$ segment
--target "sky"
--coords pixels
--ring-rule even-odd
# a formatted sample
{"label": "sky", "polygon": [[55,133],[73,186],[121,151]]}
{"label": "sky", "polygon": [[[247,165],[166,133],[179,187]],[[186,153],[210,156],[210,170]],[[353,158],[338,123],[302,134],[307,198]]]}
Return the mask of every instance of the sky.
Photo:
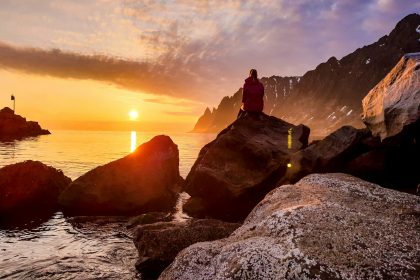
{"label": "sky", "polygon": [[[420,2],[413,0],[231,0],[219,1],[197,0],[0,0],[0,107],[11,106],[10,94],[16,95],[16,112],[50,129],[95,129],[100,130],[119,129],[124,130],[189,131],[206,107],[216,106],[223,96],[231,95],[240,88],[250,69],[255,67],[261,76],[290,76],[301,75],[332,56],[341,57],[388,34],[399,20],[411,13],[420,12]],[[129,111],[138,111],[138,119],[130,120]]]}

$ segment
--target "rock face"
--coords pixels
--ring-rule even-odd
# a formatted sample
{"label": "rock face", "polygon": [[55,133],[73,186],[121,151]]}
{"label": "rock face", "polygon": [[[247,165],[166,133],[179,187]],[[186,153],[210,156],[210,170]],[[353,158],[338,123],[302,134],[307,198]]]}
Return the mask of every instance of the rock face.
{"label": "rock face", "polygon": [[[192,132],[219,132],[236,119],[238,113],[242,102],[242,87],[232,96],[225,96],[221,101],[217,108],[215,108],[211,111],[207,107],[204,113],[197,122]],[[293,89],[299,81],[300,77],[285,77],[273,76],[268,78],[264,77],[260,79],[261,83],[263,84],[265,89],[264,104],[264,112],[271,115],[278,105],[284,102],[289,96]]]}
{"label": "rock face", "polygon": [[60,202],[68,214],[89,215],[118,215],[139,214],[151,211],[168,211],[174,207],[177,196],[177,185],[180,181],[178,148],[168,136],[161,135],[140,146],[132,153],[125,157],[94,169],[75,180],[60,196]]}
{"label": "rock face", "polygon": [[170,266],[161,275],[159,279],[185,279],[340,279],[418,279],[419,275],[418,263],[420,252],[419,246],[420,238],[419,228],[420,198],[415,196],[383,188],[345,174],[314,174],[304,178],[294,185],[284,185],[270,192],[253,210],[247,218],[244,224],[227,238],[210,242],[197,243],[181,251]]}
{"label": "rock face", "polygon": [[419,121],[420,117],[420,53],[411,53],[403,56],[399,62],[392,70],[379,84],[375,86],[363,100],[363,120],[375,136],[378,135],[383,139],[396,135],[402,132],[403,128]]}
{"label": "rock face", "polygon": [[19,215],[23,213],[29,215],[35,212],[47,212],[54,211],[57,207],[57,200],[60,193],[71,183],[71,179],[67,177],[59,170],[57,170],[38,161],[26,161],[6,166],[0,169],[0,215]]}
{"label": "rock face", "polygon": [[157,277],[175,258],[178,253],[185,248],[197,242],[210,241],[227,237],[237,228],[241,225],[240,224],[223,222],[218,220],[208,219],[199,220],[194,219],[183,222],[162,222],[141,226],[136,229],[134,240],[135,245],[139,253],[139,259],[136,265],[137,269],[145,276]]}
{"label": "rock face", "polygon": [[[372,44],[358,49],[339,60],[334,57],[319,65],[313,70],[307,72],[300,78],[292,77],[291,89],[283,97],[281,84],[277,85],[278,98],[271,98],[272,102],[266,100],[266,113],[280,118],[294,124],[305,124],[311,128],[311,136],[315,138],[322,138],[344,125],[351,125],[359,128],[364,127],[360,117],[362,110],[360,102],[373,87],[387,75],[405,53],[420,52],[420,47],[417,28],[420,24],[420,14],[411,14],[402,19],[390,33]],[[209,114],[209,111],[201,117],[194,130],[198,132],[215,132],[227,126],[234,118],[239,109],[241,99],[241,89],[231,97],[224,97],[218,108]],[[207,127],[201,123],[208,124],[209,122],[218,123]],[[270,88],[265,84],[266,92],[270,92]],[[275,95],[269,93],[270,97]]]}
{"label": "rock face", "polygon": [[386,142],[381,142],[379,137],[372,136],[371,132],[367,129],[358,129],[348,126],[344,126],[323,139],[310,144],[308,147],[295,153],[291,157],[291,168],[288,168],[286,176],[288,182],[295,182],[308,174],[322,172],[342,172],[350,174],[380,185],[386,187],[415,194],[418,185],[420,181],[420,174],[417,162],[420,157],[420,150],[418,144],[410,138],[399,137],[398,141]]}
{"label": "rock face", "polygon": [[243,219],[251,210],[276,184],[285,175],[291,154],[305,147],[308,141],[309,129],[304,125],[295,126],[274,117],[263,114],[259,116],[248,115],[237,120],[219,134],[216,139],[202,148],[196,161],[186,179],[185,190],[192,196],[184,207],[185,212],[194,216],[201,217],[209,216],[231,221]]}
{"label": "rock face", "polygon": [[291,162],[292,166],[288,170],[287,175],[290,181],[294,182],[307,175],[312,173],[323,172],[343,172],[347,163],[376,146],[380,144],[379,139],[372,138],[370,131],[367,129],[359,129],[349,126],[344,126],[320,141],[316,141],[304,149],[297,152],[292,155]]}
{"label": "rock face", "polygon": [[50,134],[49,130],[42,129],[38,123],[33,121],[26,121],[25,118],[15,114],[13,110],[5,106],[0,112],[0,140],[9,140],[20,139],[20,138],[37,136],[41,135]]}

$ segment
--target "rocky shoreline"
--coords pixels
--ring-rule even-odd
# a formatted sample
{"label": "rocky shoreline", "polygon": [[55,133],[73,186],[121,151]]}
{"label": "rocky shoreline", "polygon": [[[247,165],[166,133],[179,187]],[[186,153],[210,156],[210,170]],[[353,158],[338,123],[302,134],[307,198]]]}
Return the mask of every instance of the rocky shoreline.
{"label": "rocky shoreline", "polygon": [[51,134],[48,130],[42,129],[40,125],[36,122],[32,121],[27,121],[26,118],[16,114],[12,109],[6,107],[0,110],[0,141],[9,141],[21,139],[27,137],[32,137]]}
{"label": "rocky shoreline", "polygon": [[[34,209],[52,213],[57,210],[63,211],[72,224],[89,222],[103,224],[117,221],[128,228],[140,256],[136,266],[145,278],[178,279],[419,279],[420,269],[418,265],[420,236],[420,199],[418,192],[420,177],[418,170],[420,131],[420,53],[405,55],[391,72],[364,99],[363,119],[367,127],[361,130],[345,125],[320,141],[308,143],[309,128],[303,125],[296,126],[274,117],[263,114],[259,116],[249,115],[235,121],[220,133],[215,140],[204,146],[185,181],[179,174],[179,157],[177,145],[167,136],[160,135],[143,144],[127,156],[91,170],[72,182],[60,171],[36,161],[27,161],[0,168],[0,222],[15,215],[38,215]],[[176,220],[174,215],[177,198],[183,190],[191,196],[184,205],[184,211],[191,216]]]}

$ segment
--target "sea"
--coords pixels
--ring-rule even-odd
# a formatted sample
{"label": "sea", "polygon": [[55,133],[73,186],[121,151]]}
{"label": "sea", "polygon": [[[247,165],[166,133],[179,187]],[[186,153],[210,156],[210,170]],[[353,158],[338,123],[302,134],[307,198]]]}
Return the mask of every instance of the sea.
{"label": "sea", "polygon": [[[137,259],[137,252],[132,241],[132,231],[126,229],[126,219],[117,217],[106,219],[101,221],[91,220],[82,221],[64,217],[61,212],[57,212],[50,216],[0,227],[0,279],[142,279],[141,275],[137,272],[134,265]],[[0,167],[27,160],[37,160],[61,170],[73,180],[90,170],[98,166],[120,158],[128,154],[141,144],[160,134],[169,135],[178,146],[180,158],[180,174],[185,178],[194,163],[201,148],[215,138],[216,134],[174,133],[164,133],[133,131],[83,131],[53,130],[51,135],[46,135],[17,141],[5,142],[0,142]],[[180,197],[177,207],[178,211],[182,211],[182,200],[186,197]]]}

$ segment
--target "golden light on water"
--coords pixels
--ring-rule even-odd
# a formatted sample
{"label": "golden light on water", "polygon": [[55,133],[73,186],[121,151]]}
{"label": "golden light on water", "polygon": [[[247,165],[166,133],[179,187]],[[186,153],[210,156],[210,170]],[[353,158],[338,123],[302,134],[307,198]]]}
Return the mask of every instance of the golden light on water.
{"label": "golden light on water", "polygon": [[288,131],[288,138],[287,142],[288,146],[288,149],[292,149],[292,135],[293,131],[291,127]]}
{"label": "golden light on water", "polygon": [[129,112],[129,116],[130,120],[134,120],[138,119],[138,112],[136,110],[132,110]]}
{"label": "golden light on water", "polygon": [[136,131],[131,131],[131,137],[130,148],[130,152],[132,152],[136,149],[137,143],[137,135]]}

